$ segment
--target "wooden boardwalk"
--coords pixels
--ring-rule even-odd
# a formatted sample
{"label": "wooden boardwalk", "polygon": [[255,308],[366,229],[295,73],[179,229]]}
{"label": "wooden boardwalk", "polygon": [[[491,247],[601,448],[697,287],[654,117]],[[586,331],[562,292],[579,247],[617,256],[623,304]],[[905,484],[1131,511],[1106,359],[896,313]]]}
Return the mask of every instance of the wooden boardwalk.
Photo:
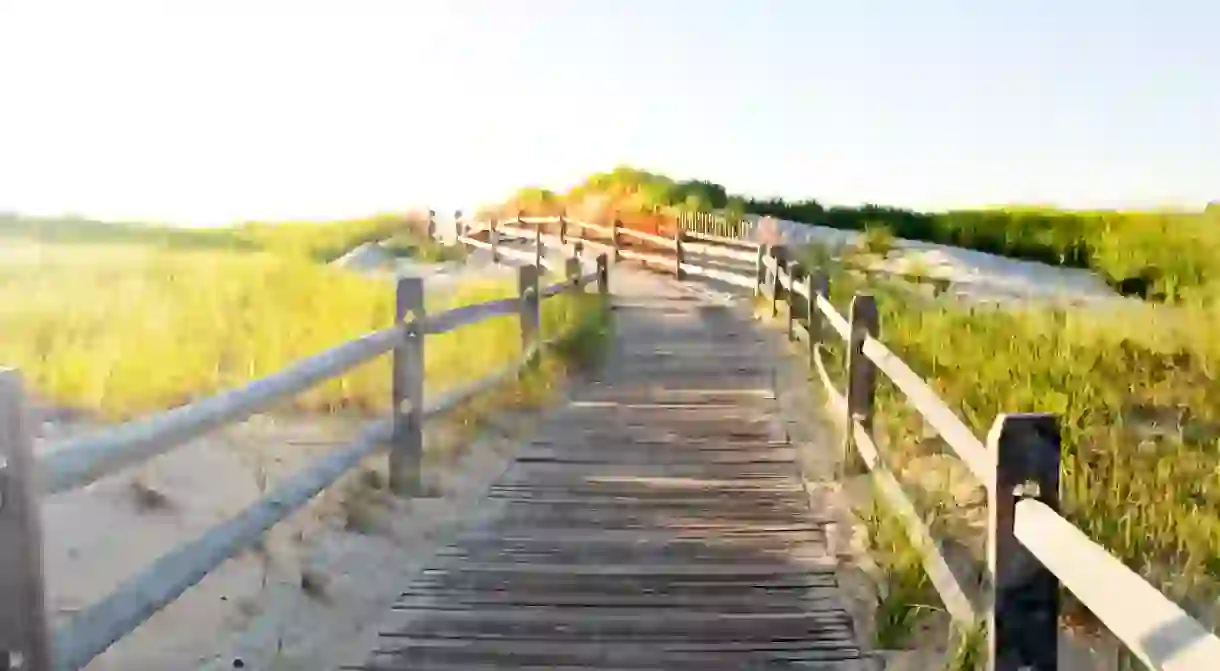
{"label": "wooden boardwalk", "polygon": [[825,536],[825,517],[810,507],[792,446],[787,439],[773,387],[774,366],[782,364],[745,314],[714,304],[671,280],[633,275],[614,289],[618,319],[615,352],[597,381],[575,392],[570,404],[549,417],[490,491],[488,504],[496,509],[477,526],[463,530],[404,591],[368,660],[350,669],[768,669],[862,669],[863,661],[850,618],[842,604]]}

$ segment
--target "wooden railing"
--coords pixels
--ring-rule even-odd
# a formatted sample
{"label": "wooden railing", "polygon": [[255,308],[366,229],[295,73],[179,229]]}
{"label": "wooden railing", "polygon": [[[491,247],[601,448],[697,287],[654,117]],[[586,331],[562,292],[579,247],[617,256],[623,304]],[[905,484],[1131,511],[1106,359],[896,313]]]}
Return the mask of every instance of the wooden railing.
{"label": "wooden railing", "polygon": [[[524,262],[536,262],[548,246],[566,251],[592,247],[607,253],[612,261],[628,260],[637,261],[648,267],[672,273],[679,279],[694,276],[704,277],[751,289],[756,280],[742,276],[740,266],[758,267],[761,262],[759,245],[734,238],[729,238],[678,228],[671,237],[645,232],[622,226],[616,218],[607,226],[562,217],[518,217],[514,219],[464,222],[458,239],[467,245],[490,251],[494,260],[511,258]],[[534,251],[528,251],[512,247],[505,243],[522,241],[534,243]],[[701,264],[690,263],[690,256],[706,256],[708,261]]]}
{"label": "wooden railing", "polygon": [[[53,445],[46,455],[35,459],[22,380],[16,371],[0,368],[0,670],[63,671],[80,669],[234,555],[256,544],[265,532],[320,493],[364,459],[388,444],[391,490],[404,497],[419,493],[424,422],[454,409],[473,396],[513,378],[553,342],[540,340],[540,312],[543,299],[565,292],[581,292],[595,282],[608,310],[608,258],[602,254],[590,271],[575,256],[564,260],[565,279],[545,287],[539,285],[541,263],[518,268],[519,296],[426,314],[422,278],[400,278],[396,286],[396,324],[320,353],[261,380],[166,412]],[[392,417],[366,425],[353,443],[318,460],[227,521],[154,561],[101,599],[51,631],[45,615],[40,502],[42,497],[70,491],[162,454],[223,425],[244,420],[280,401],[392,351]],[[433,399],[424,397],[424,353],[427,336],[449,332],[487,319],[514,314],[520,318],[523,357],[495,373]]]}
{"label": "wooden railing", "polygon": [[[828,275],[818,270],[807,272],[788,258],[788,249],[679,229],[673,239],[557,218],[518,218],[509,224],[476,224],[472,228],[530,240],[572,244],[573,234],[595,233],[597,245],[609,238],[616,259],[633,259],[679,276],[705,276],[743,287],[769,300],[769,315],[783,318],[789,339],[804,345],[834,414],[845,430],[842,461],[856,455],[866,465],[885,504],[900,519],[949,615],[964,628],[987,625],[987,668],[1002,671],[1057,669],[1061,587],[1070,590],[1138,660],[1151,669],[1175,671],[1220,670],[1220,639],[1059,514],[1060,436],[1057,418],[1048,414],[1005,414],[996,418],[985,440],[980,440],[935,391],[880,340],[880,317],[873,297],[865,292],[855,295],[846,318],[830,304]],[[987,557],[984,584],[965,588],[873,440],[872,425],[877,372],[884,374],[988,491]],[[847,345],[846,393],[835,390],[822,356],[823,347],[837,340]],[[657,251],[624,250],[620,239],[626,237],[656,247]],[[695,255],[729,265],[718,267],[691,263],[688,258]],[[550,226],[564,231],[557,237],[542,232]]]}
{"label": "wooden railing", "polygon": [[[1056,416],[1048,414],[1005,414],[996,418],[985,441],[978,439],[934,391],[880,340],[880,317],[873,297],[863,292],[854,296],[846,319],[830,304],[828,275],[819,271],[805,272],[797,263],[786,263],[782,247],[762,254],[755,294],[769,298],[771,316],[778,316],[784,303],[788,338],[804,343],[837,419],[845,427],[844,464],[851,448],[867,467],[888,508],[902,521],[908,536],[920,552],[926,572],[952,618],[967,628],[986,620],[988,637],[987,668],[1005,671],[1057,669],[1059,593],[1064,586],[1105,625],[1126,648],[1148,668],[1178,671],[1220,669],[1220,639],[1059,514],[1060,434]],[[877,371],[885,375],[988,491],[986,582],[972,600],[874,443],[872,428]],[[847,345],[846,393],[835,390],[822,357],[823,346],[837,339]]]}
{"label": "wooden railing", "polygon": [[690,233],[696,233],[730,239],[744,240],[750,237],[754,227],[752,222],[741,217],[734,218],[712,213],[702,212],[679,212],[674,215],[679,228]]}

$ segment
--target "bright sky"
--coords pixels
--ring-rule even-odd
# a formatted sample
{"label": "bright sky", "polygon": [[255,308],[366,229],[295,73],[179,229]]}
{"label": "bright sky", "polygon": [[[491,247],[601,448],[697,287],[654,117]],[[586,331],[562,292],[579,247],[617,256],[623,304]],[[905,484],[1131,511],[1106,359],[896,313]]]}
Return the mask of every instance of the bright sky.
{"label": "bright sky", "polygon": [[428,204],[443,211],[500,196],[524,184],[567,186],[586,173],[628,163],[680,177],[702,177],[754,195],[812,196],[829,203],[877,202],[922,207],[1028,202],[1081,206],[1199,205],[1220,197],[1220,9],[1213,0],[1026,0],[662,0],[234,1],[0,0],[0,210],[213,223],[250,218],[342,216]]}

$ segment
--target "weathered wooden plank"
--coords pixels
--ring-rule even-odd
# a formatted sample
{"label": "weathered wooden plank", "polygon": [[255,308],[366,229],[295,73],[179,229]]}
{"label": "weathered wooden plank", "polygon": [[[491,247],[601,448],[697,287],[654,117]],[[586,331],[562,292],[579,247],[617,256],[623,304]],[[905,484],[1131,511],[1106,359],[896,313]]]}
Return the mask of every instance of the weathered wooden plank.
{"label": "weathered wooden plank", "polygon": [[823,661],[860,659],[860,649],[849,643],[836,641],[833,645],[819,645],[815,642],[773,642],[769,643],[701,642],[683,643],[623,640],[617,641],[535,641],[509,640],[427,639],[417,638],[410,641],[399,641],[397,645],[390,643],[377,650],[374,654],[400,658],[399,661],[415,664],[443,660],[495,659],[509,669],[524,663],[543,665],[572,664],[599,664],[610,663],[635,668],[640,664],[655,664],[660,661],[663,668],[685,671],[706,670],[708,663],[723,668],[753,668],[741,665],[749,661]]}
{"label": "weathered wooden plank", "polygon": [[648,609],[661,614],[675,610],[765,613],[772,612],[796,612],[815,613],[827,611],[842,613],[839,595],[832,583],[823,588],[777,590],[768,594],[766,599],[743,599],[740,594],[613,594],[605,595],[531,592],[519,594],[496,592],[470,592],[415,590],[404,593],[393,609],[403,611],[436,610],[477,610],[485,608],[521,608],[536,612],[549,608],[565,613],[567,617],[580,617],[589,609]]}
{"label": "weathered wooden plank", "polygon": [[647,463],[671,465],[709,463],[722,464],[795,464],[795,449],[774,448],[765,452],[737,450],[705,450],[701,452],[677,449],[663,449],[659,450],[635,449],[622,444],[612,451],[604,449],[595,451],[549,450],[535,449],[524,452],[517,459],[517,463],[564,463],[585,465]]}
{"label": "weathered wooden plank", "polygon": [[752,288],[755,281],[750,271],[744,270],[737,272],[725,269],[714,268],[706,265],[691,263],[683,263],[681,267],[682,271],[690,275],[704,277],[747,288]]}
{"label": "weathered wooden plank", "polygon": [[0,667],[37,671],[51,671],[52,659],[45,609],[45,587],[42,556],[43,536],[37,488],[33,476],[34,452],[26,394],[20,374],[12,369],[0,368]]}
{"label": "weathered wooden plank", "polygon": [[755,250],[762,246],[761,243],[752,241],[715,235],[691,230],[684,231],[684,238],[703,241],[728,247],[733,247],[750,250]]}
{"label": "weathered wooden plank", "polygon": [[621,249],[617,252],[621,258],[635,260],[648,264],[660,265],[668,267],[673,262],[671,258],[664,256],[639,252],[628,249]]}
{"label": "weathered wooden plank", "polygon": [[37,463],[38,479],[41,491],[52,494],[76,489],[124,468],[138,464],[224,425],[245,419],[288,397],[390,351],[404,337],[405,327],[395,326],[362,337],[330,349],[292,365],[279,372],[211,397],[143,419],[137,420],[89,435],[58,442]]}
{"label": "weathered wooden plank", "polygon": [[879,341],[869,337],[863,344],[863,352],[890,380],[894,385],[906,395],[908,401],[917,409],[924,420],[939,432],[942,438],[954,451],[976,478],[990,488],[994,477],[995,460],[976,436],[920,377]]}
{"label": "weathered wooden plank", "polygon": [[751,248],[684,241],[683,247],[690,254],[724,258],[745,262],[749,267],[752,275],[753,265],[756,259],[756,250]]}
{"label": "weathered wooden plank", "polygon": [[802,545],[786,544],[765,548],[741,546],[709,546],[691,543],[652,546],[640,548],[629,545],[582,547],[541,548],[529,547],[522,548],[486,546],[454,548],[443,550],[436,555],[441,558],[481,562],[571,563],[582,561],[610,562],[632,562],[642,564],[663,564],[679,562],[690,564],[711,564],[745,560],[813,562],[826,558],[824,542],[809,542]]}
{"label": "weathered wooden plank", "polygon": [[453,543],[466,547],[491,544],[501,544],[505,547],[530,546],[562,547],[574,546],[583,548],[637,544],[644,548],[661,544],[741,545],[765,548],[780,545],[821,541],[825,539],[825,520],[805,520],[801,524],[729,527],[722,526],[714,529],[684,528],[644,530],[640,531],[555,528],[538,527],[528,530],[476,530],[459,533]]}
{"label": "weathered wooden plank", "polygon": [[1021,500],[1016,503],[1014,531],[1018,540],[1043,564],[1149,669],[1176,671],[1220,668],[1220,640],[1120,561],[1049,507],[1035,500]]}
{"label": "weathered wooden plank", "polygon": [[648,233],[630,228],[620,227],[617,232],[621,236],[635,238],[639,240],[652,243],[665,248],[675,248],[675,239]]}
{"label": "weathered wooden plank", "polygon": [[570,613],[544,609],[485,609],[478,611],[439,609],[430,611],[427,618],[414,618],[386,637],[397,638],[429,637],[479,639],[549,640],[560,630],[565,641],[628,639],[641,642],[669,641],[676,642],[719,642],[729,638],[735,643],[805,641],[807,645],[827,647],[827,643],[837,644],[851,640],[850,618],[841,611],[708,612],[704,611],[671,609],[661,612],[646,608],[581,608],[580,618],[572,618]]}

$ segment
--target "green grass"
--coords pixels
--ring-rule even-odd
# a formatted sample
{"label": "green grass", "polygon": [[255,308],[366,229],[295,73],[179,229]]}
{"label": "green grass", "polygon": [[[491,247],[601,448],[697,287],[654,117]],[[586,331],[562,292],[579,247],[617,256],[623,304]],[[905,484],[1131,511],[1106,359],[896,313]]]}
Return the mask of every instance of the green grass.
{"label": "green grass", "polygon": [[261,251],[324,262],[333,260],[359,244],[393,237],[426,247],[433,243],[426,236],[426,219],[417,214],[387,214],[363,218],[333,221],[255,222],[204,229],[65,218],[25,217],[0,214],[0,244],[39,243],[86,246],[107,245],[126,245],[171,250]]}
{"label": "green grass", "polygon": [[871,506],[854,511],[866,531],[868,555],[873,564],[874,598],[874,618],[873,643],[876,648],[884,650],[898,650],[910,648],[915,635],[931,613],[939,609],[939,602],[929,579],[923,570],[921,556],[906,534],[901,520],[887,509],[879,492],[874,492]]}
{"label": "green grass", "polygon": [[413,233],[398,233],[381,245],[394,256],[402,258],[409,258],[426,263],[440,263],[463,260],[467,256],[466,249],[463,245],[446,245]]}
{"label": "green grass", "polygon": [[[393,323],[393,284],[321,265],[292,254],[179,251],[141,246],[50,246],[38,246],[36,263],[9,262],[0,267],[0,362],[20,368],[43,401],[99,414],[107,419],[123,419],[174,406],[270,374],[316,352]],[[520,354],[519,326],[515,317],[500,317],[428,339],[426,354],[427,393],[436,394],[495,370]],[[299,410],[381,412],[388,408],[390,378],[388,357],[382,357],[299,395],[288,406]],[[515,284],[499,281],[472,281],[443,296],[429,297],[431,311],[514,295]],[[581,327],[593,305],[587,299],[562,296],[544,303],[544,328],[551,332]]]}
{"label": "green grass", "polygon": [[[832,281],[832,300],[845,315],[853,291],[867,288],[877,296],[883,341],[925,379],[978,436],[984,436],[997,414],[1004,412],[1050,411],[1060,417],[1063,439],[1062,490],[1064,515],[1087,534],[1205,621],[1215,622],[1215,598],[1220,592],[1220,366],[1220,315],[1201,302],[1170,306],[1145,303],[1070,311],[1034,306],[1009,309],[974,307],[945,298],[920,300],[900,283],[872,280],[868,286],[837,271]],[[883,381],[878,386],[877,436],[892,466],[911,491],[917,490],[909,468],[916,458],[945,451],[939,439],[926,437],[923,421],[891,385]],[[842,389],[842,347],[835,343],[829,365]],[[968,535],[970,525],[943,525]],[[978,550],[981,539],[966,539]]]}

